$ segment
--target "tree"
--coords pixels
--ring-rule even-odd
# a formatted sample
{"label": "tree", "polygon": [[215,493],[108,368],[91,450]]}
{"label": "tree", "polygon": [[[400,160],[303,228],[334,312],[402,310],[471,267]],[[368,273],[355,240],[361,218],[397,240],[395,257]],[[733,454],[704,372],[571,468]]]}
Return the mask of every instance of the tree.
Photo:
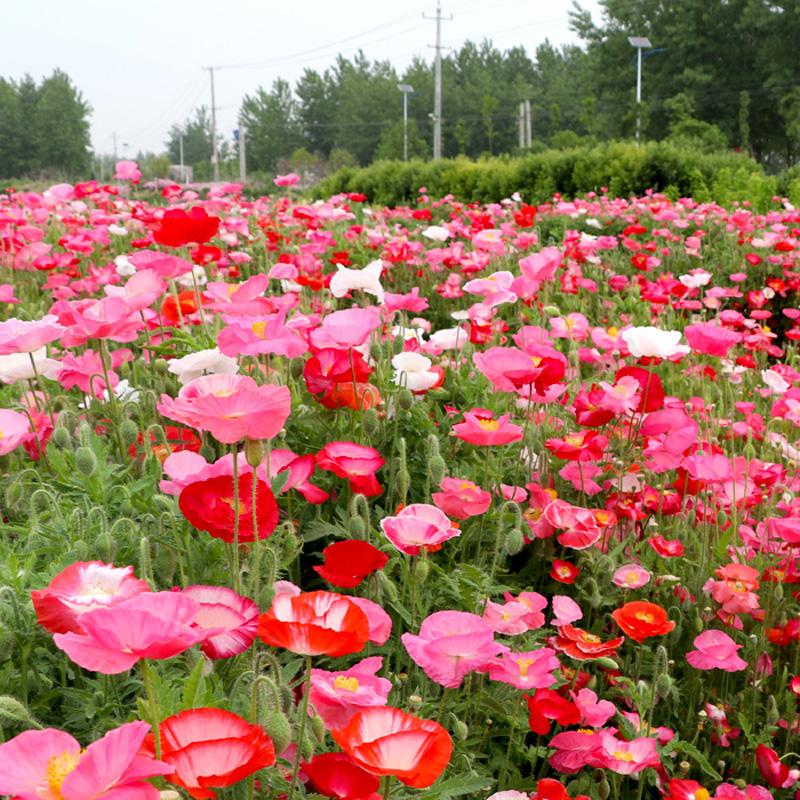
{"label": "tree", "polygon": [[22,175],[24,171],[24,129],[22,125],[22,113],[21,102],[14,85],[0,78],[0,178],[9,178]]}
{"label": "tree", "polygon": [[279,78],[274,81],[270,93],[259,87],[253,96],[247,95],[242,102],[241,115],[248,132],[247,153],[249,167],[254,170],[262,170],[274,173],[279,159],[289,159],[294,151],[303,145],[301,126],[298,119],[298,104],[287,81]]}
{"label": "tree", "polygon": [[206,107],[202,106],[195,110],[195,118],[189,118],[181,125],[173,125],[169,133],[169,138],[166,145],[171,164],[180,164],[181,136],[183,136],[183,163],[188,166],[195,166],[203,162],[210,162],[213,151],[213,145],[210,118]]}
{"label": "tree", "polygon": [[[375,154],[375,159],[389,159],[402,160],[404,156],[405,130],[402,121],[392,125],[386,126],[382,129],[380,142]],[[409,159],[414,158],[424,159],[430,155],[430,148],[427,142],[419,136],[415,119],[408,119],[408,153]]]}
{"label": "tree", "polygon": [[36,126],[39,136],[39,164],[42,169],[63,172],[68,177],[76,176],[88,170],[91,164],[91,142],[88,118],[92,109],[83,99],[82,95],[73,85],[66,73],[56,69],[52,75],[44,80],[40,88],[35,114]]}

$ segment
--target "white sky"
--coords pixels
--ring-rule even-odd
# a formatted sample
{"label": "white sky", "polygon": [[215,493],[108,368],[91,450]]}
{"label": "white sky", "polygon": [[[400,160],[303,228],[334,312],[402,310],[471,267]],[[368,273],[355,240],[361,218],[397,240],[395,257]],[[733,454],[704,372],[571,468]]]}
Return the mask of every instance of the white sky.
{"label": "white sky", "polygon": [[[125,3],[112,0],[35,0],[31,3],[3,0],[0,18],[5,35],[0,54],[0,76],[16,80],[28,73],[38,82],[58,67],[67,73],[93,109],[91,117],[93,147],[99,153],[113,153],[113,133],[117,134],[117,156],[133,158],[139,151],[163,152],[171,125],[183,122],[200,105],[210,106],[210,79],[206,66],[224,67],[215,73],[218,133],[230,141],[242,98],[261,86],[268,90],[279,76],[294,86],[307,66],[322,73],[340,53],[351,59],[360,48],[370,60],[389,60],[400,75],[416,53],[430,61],[434,56],[435,21],[422,16],[435,16],[436,0],[240,0],[133,0]],[[568,27],[568,11],[573,8],[572,0],[442,0],[442,44],[458,50],[467,39],[478,43],[488,37],[500,51],[521,45],[531,57],[546,38],[555,45],[579,41]],[[598,0],[578,0],[597,22],[601,21]]]}

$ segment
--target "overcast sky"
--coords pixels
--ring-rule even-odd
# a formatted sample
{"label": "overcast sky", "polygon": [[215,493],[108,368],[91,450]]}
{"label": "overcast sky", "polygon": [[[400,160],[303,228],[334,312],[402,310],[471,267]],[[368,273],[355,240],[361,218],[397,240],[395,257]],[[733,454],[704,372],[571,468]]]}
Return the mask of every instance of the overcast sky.
{"label": "overcast sky", "polygon": [[[323,72],[339,53],[351,59],[360,48],[370,60],[389,60],[400,74],[416,54],[432,60],[435,35],[435,16],[437,0],[336,0],[239,0],[224,5],[220,0],[138,0],[121,4],[110,0],[37,0],[33,3],[5,1],[1,17],[5,34],[0,56],[0,76],[17,80],[28,72],[38,82],[58,68],[66,72],[91,106],[92,143],[97,153],[112,153],[115,133],[119,158],[136,156],[137,151],[163,153],[171,125],[185,121],[199,105],[211,106],[209,72],[202,67],[223,67],[215,73],[218,133],[230,140],[242,98],[261,86],[268,90],[278,76],[294,86],[306,67]],[[468,39],[478,43],[487,37],[501,51],[520,45],[532,56],[545,38],[555,45],[579,42],[567,25],[573,0],[442,0],[442,45],[457,49]],[[600,19],[598,0],[579,0],[597,23]]]}

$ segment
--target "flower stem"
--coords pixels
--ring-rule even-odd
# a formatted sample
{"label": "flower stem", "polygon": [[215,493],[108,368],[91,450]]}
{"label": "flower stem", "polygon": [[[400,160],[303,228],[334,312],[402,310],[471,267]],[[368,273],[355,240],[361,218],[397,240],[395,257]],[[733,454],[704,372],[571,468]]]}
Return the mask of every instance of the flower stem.
{"label": "flower stem", "polygon": [[239,555],[239,531],[240,517],[239,494],[238,465],[238,443],[234,443],[232,455],[233,459],[234,508],[234,536],[232,552],[232,567],[233,573],[232,578],[235,591],[240,594]]}
{"label": "flower stem", "polygon": [[523,691],[518,691],[516,700],[512,714],[506,755],[500,779],[498,783],[498,788],[502,791],[505,787],[509,761],[513,744],[513,737],[519,708],[523,694]]}
{"label": "flower stem", "polygon": [[154,731],[155,753],[155,757],[157,761],[161,761],[161,743],[158,710],[155,694],[153,688],[152,681],[148,665],[145,658],[140,658],[139,663],[141,670],[143,682],[148,699],[150,708],[151,723]]}
{"label": "flower stem", "polygon": [[306,674],[304,694],[300,705],[299,712],[300,717],[299,722],[298,734],[296,742],[296,757],[287,800],[293,800],[301,761],[306,723],[308,715],[308,707],[311,677],[312,663],[312,659],[309,654],[306,658]]}
{"label": "flower stem", "polygon": [[389,800],[390,792],[391,775],[386,775],[381,778],[382,787],[381,788],[381,795],[384,800]]}

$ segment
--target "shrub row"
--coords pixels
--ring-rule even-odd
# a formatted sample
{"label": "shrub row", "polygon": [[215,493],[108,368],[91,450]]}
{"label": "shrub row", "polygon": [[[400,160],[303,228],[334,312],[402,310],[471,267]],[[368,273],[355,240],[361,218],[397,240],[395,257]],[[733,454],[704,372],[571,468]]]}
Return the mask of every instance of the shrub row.
{"label": "shrub row", "polygon": [[646,144],[638,148],[633,143],[615,142],[561,151],[553,150],[517,157],[489,158],[475,162],[462,157],[437,161],[380,161],[364,168],[345,168],[323,180],[315,189],[316,196],[323,197],[342,192],[364,193],[371,202],[386,205],[402,205],[415,201],[422,186],[432,198],[450,194],[462,202],[496,202],[519,191],[524,202],[546,203],[556,192],[570,198],[605,189],[613,196],[641,195],[650,190],[664,193],[672,199],[690,196],[700,202],[714,201],[722,204],[748,200],[754,208],[764,209],[776,193],[800,199],[800,173],[769,177],[755,160],[734,152],[709,154],[663,142]]}

